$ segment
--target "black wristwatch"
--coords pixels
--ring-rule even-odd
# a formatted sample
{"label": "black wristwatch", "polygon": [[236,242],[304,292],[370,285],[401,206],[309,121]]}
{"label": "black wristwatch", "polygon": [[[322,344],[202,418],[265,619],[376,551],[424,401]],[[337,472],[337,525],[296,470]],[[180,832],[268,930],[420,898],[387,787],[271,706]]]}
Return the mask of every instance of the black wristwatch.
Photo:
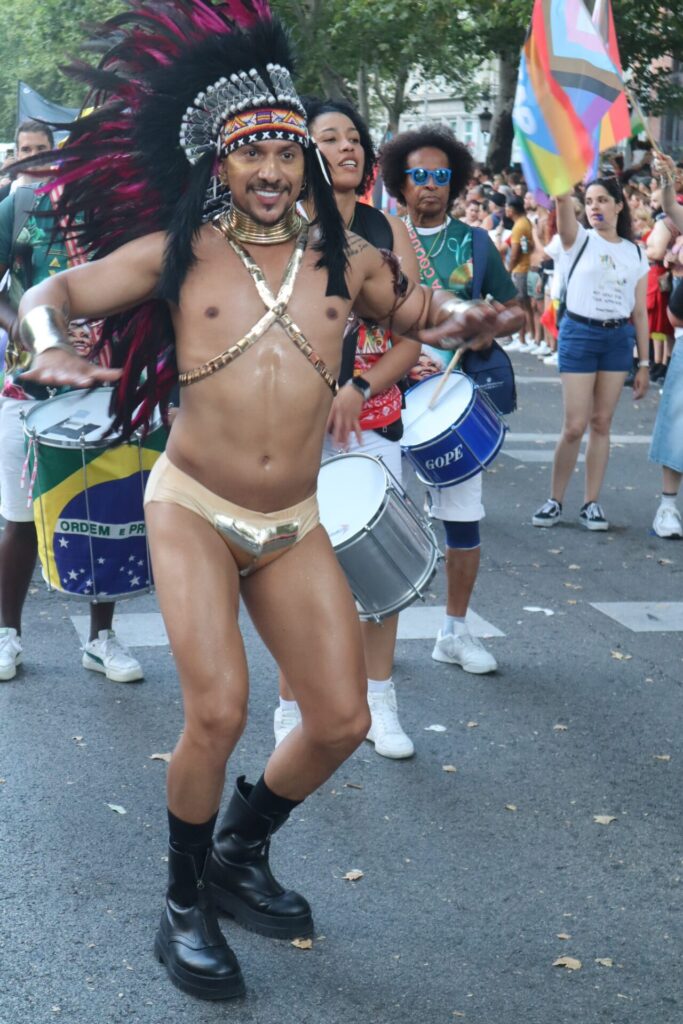
{"label": "black wristwatch", "polygon": [[370,383],[361,376],[353,376],[349,382],[363,397],[364,402],[370,399],[372,387]]}

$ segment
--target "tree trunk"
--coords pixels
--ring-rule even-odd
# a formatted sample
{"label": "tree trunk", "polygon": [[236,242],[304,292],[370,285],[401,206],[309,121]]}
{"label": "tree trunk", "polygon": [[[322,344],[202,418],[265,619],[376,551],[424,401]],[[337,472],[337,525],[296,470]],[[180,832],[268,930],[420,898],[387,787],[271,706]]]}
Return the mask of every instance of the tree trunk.
{"label": "tree trunk", "polygon": [[357,106],[360,114],[365,123],[369,125],[370,114],[369,99],[369,89],[367,71],[365,64],[361,63],[359,67],[357,78]]}
{"label": "tree trunk", "polygon": [[512,121],[512,112],[517,83],[518,67],[518,60],[499,54],[499,63],[498,88],[492,125],[486,160],[487,165],[494,174],[509,166],[514,135]]}

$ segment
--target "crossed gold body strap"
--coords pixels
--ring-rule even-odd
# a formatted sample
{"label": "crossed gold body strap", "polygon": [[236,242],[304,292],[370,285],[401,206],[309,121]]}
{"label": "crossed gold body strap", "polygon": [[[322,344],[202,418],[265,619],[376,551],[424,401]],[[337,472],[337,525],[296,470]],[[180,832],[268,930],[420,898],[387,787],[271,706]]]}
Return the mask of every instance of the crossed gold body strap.
{"label": "crossed gold body strap", "polygon": [[292,295],[296,279],[301,266],[308,238],[308,225],[304,226],[298,235],[296,245],[288,263],[277,295],[273,296],[261,270],[253,259],[228,231],[219,219],[216,225],[253,279],[259,295],[267,310],[243,338],[199,367],[179,374],[179,385],[185,386],[205,378],[233,361],[259,340],[274,323],[278,322],[287,335],[305,356],[330,388],[333,394],[337,393],[338,383],[331,373],[287,312],[287,307]]}

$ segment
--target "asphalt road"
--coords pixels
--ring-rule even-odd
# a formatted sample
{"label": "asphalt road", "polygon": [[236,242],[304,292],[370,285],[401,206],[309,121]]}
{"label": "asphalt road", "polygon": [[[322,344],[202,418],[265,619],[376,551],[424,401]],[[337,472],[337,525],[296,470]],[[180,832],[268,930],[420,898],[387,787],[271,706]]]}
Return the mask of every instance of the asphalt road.
{"label": "asphalt road", "polygon": [[[472,607],[503,635],[486,641],[500,662],[497,674],[481,678],[431,660],[431,638],[399,640],[395,672],[403,725],[416,742],[416,756],[406,763],[383,760],[365,743],[330,782],[304,804],[272,844],[276,873],[309,897],[317,920],[313,950],[302,950],[225,926],[247,979],[247,998],[226,1004],[203,1004],[173,989],[151,951],[165,883],[164,762],[149,757],[172,750],[182,722],[172,658],[166,646],[139,647],[147,678],[143,685],[117,685],[83,669],[72,617],[85,607],[46,592],[37,577],[25,613],[25,663],[14,682],[0,684],[0,1024],[211,1024],[228,1021],[244,1024],[454,1024],[674,1024],[683,1020],[681,890],[681,685],[683,674],[681,596],[683,542],[661,541],[650,530],[660,485],[659,470],[647,462],[647,444],[659,397],[656,388],[636,407],[626,390],[618,410],[603,503],[613,526],[607,534],[588,533],[575,521],[582,499],[580,471],[569,492],[565,522],[545,532],[530,526],[530,515],[548,494],[549,459],[560,422],[560,391],[554,371],[527,355],[515,355],[521,408],[510,419],[511,434],[485,483],[482,568]],[[276,669],[248,621],[244,622],[252,680],[250,721],[230,770],[256,779],[271,749]],[[658,602],[645,613],[628,604],[650,630],[678,611],[672,630],[634,631],[592,606],[604,602]],[[120,605],[146,628],[157,610],[153,595]],[[439,573],[425,605],[443,605],[444,584]],[[573,968],[552,965],[562,956],[581,963]],[[357,882],[343,879],[351,868],[364,872]]]}

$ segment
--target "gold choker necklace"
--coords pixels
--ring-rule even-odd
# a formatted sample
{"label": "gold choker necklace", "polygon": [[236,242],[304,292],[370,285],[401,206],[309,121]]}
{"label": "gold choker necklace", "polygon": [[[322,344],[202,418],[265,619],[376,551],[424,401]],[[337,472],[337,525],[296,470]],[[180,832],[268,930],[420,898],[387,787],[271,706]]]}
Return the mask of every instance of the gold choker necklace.
{"label": "gold choker necklace", "polygon": [[217,222],[219,230],[225,235],[230,237],[241,243],[263,245],[273,245],[282,243],[297,237],[305,223],[296,210],[296,206],[292,206],[280,220],[272,225],[262,225],[234,206],[231,207],[219,217]]}

